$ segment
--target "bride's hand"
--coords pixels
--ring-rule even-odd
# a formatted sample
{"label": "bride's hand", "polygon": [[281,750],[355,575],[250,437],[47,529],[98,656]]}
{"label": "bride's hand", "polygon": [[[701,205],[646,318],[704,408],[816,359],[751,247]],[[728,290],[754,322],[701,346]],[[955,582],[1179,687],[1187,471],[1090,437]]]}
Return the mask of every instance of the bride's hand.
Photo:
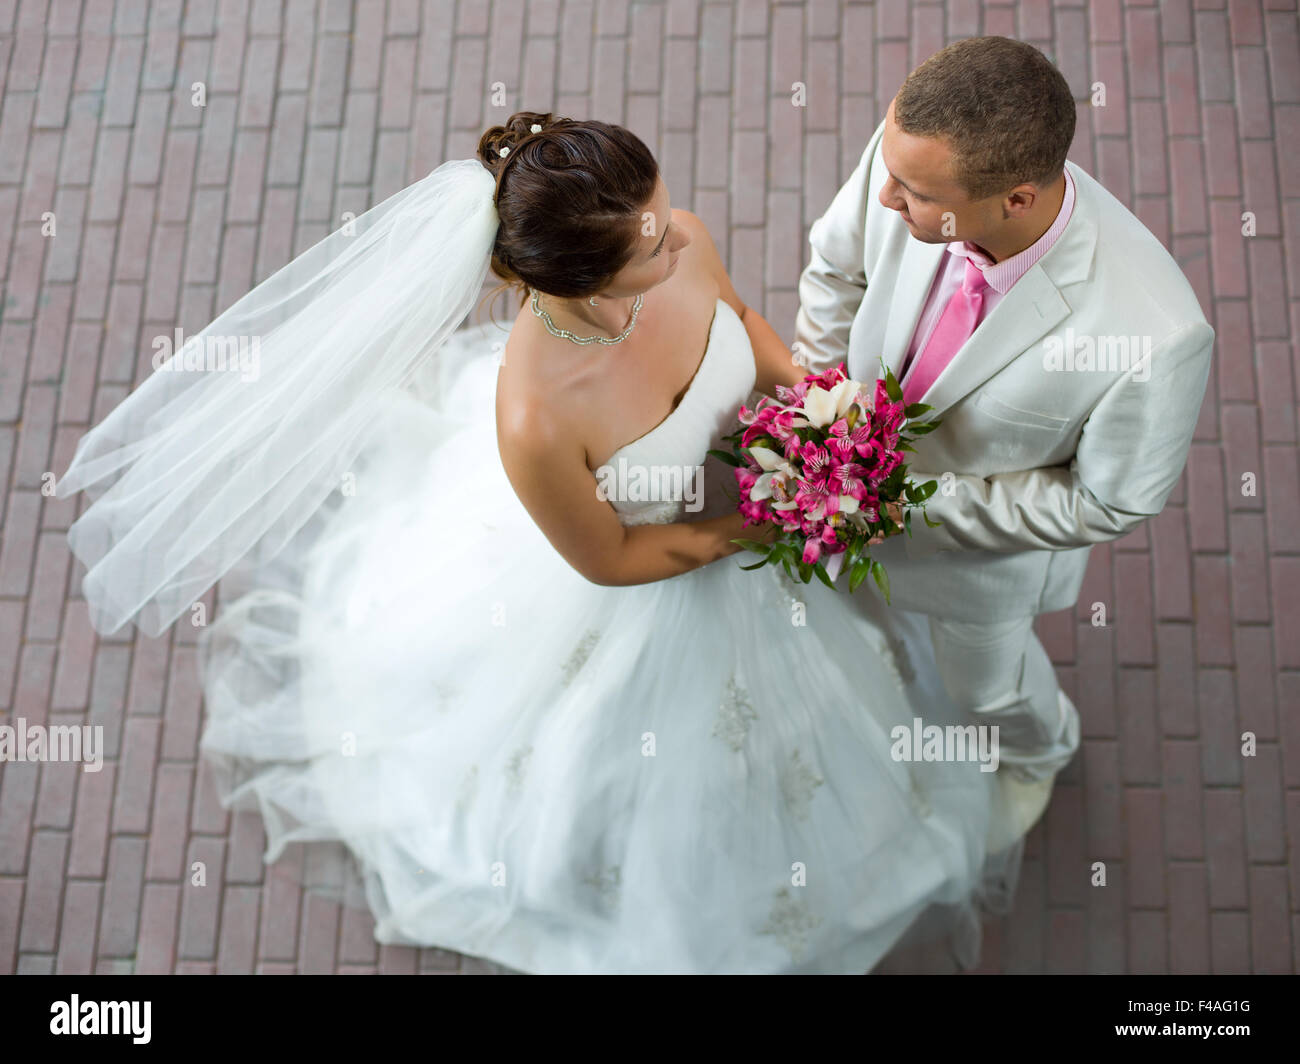
{"label": "bride's hand", "polygon": [[[758,543],[767,544],[773,543],[781,533],[781,527],[773,521],[765,521],[758,524],[750,524],[746,525],[744,515],[737,512],[728,516],[734,523],[734,534],[733,539],[747,539]],[[735,547],[739,550],[744,548]]]}

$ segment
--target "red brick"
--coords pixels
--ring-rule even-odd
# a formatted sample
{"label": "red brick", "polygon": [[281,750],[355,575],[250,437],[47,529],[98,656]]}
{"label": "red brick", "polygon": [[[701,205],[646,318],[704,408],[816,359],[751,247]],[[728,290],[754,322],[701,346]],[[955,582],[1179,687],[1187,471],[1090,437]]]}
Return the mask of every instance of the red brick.
{"label": "red brick", "polygon": [[1274,743],[1260,743],[1255,757],[1243,757],[1243,791],[1246,828],[1246,847],[1249,860],[1253,863],[1283,863],[1286,859],[1286,850],[1280,753],[1279,749]]}
{"label": "red brick", "polygon": [[1252,295],[1251,302],[1253,325],[1257,339],[1281,338],[1290,339],[1286,297],[1283,276],[1283,259],[1280,240],[1266,237],[1251,238],[1247,246],[1247,256],[1250,263]]}
{"label": "red brick", "polygon": [[1190,625],[1163,623],[1157,626],[1157,701],[1161,731],[1168,737],[1195,737],[1198,733],[1195,679],[1195,656],[1193,646],[1193,631]]}
{"label": "red brick", "polygon": [[18,934],[21,915],[24,881],[19,878],[0,878],[0,974],[13,974],[16,965],[18,949]]}
{"label": "red brick", "polygon": [[1164,96],[1167,107],[1168,132],[1170,136],[1199,136],[1201,132],[1200,109],[1197,102],[1196,65],[1194,50],[1191,46],[1171,44],[1167,40],[1163,50],[1164,58]]}
{"label": "red brick", "polygon": [[155,770],[157,763],[160,723],[155,719],[134,717],[127,720],[122,743],[121,767],[113,810],[112,831],[116,833],[132,833],[146,835],[149,830],[149,819]]}
{"label": "red brick", "polygon": [[1239,785],[1241,780],[1241,748],[1240,729],[1237,722],[1234,702],[1233,673],[1223,669],[1201,668],[1198,672],[1198,702],[1201,726],[1200,730],[1203,758],[1202,765],[1206,783],[1212,785]]}
{"label": "red brick", "polygon": [[1235,513],[1230,516],[1230,537],[1232,548],[1230,561],[1232,614],[1235,621],[1267,623],[1272,617],[1269,602],[1267,559],[1264,534],[1264,520],[1262,514]]}
{"label": "red brick", "polygon": [[112,795],[118,766],[105,762],[99,772],[80,772],[77,786],[76,817],[72,833],[68,861],[68,875],[102,879],[105,874]]}
{"label": "red brick", "polygon": [[27,868],[27,851],[32,828],[32,816],[35,806],[40,766],[30,763],[6,763],[0,778],[0,875],[22,875]]}
{"label": "red brick", "polygon": [[1210,971],[1210,915],[1208,901],[1208,885],[1205,867],[1201,862],[1187,863],[1173,862],[1169,869],[1169,974],[1204,975]]}
{"label": "red brick", "polygon": [[1270,99],[1274,102],[1300,103],[1300,42],[1295,17],[1285,12],[1272,11],[1266,15],[1265,25],[1271,87]]}
{"label": "red brick", "polygon": [[1266,494],[1265,501],[1267,529],[1270,550],[1274,552],[1300,552],[1300,464],[1294,447],[1266,446],[1264,450],[1264,467],[1263,490]]}
{"label": "red brick", "polygon": [[1300,668],[1300,558],[1275,556],[1270,561],[1271,585],[1276,604],[1275,631],[1275,645],[1277,665],[1281,668]]}
{"label": "red brick", "polygon": [[1159,911],[1135,909],[1129,911],[1128,926],[1128,951],[1129,971],[1135,974],[1159,975],[1168,973],[1168,935],[1166,913]]}
{"label": "red brick", "polygon": [[191,839],[187,855],[187,866],[181,882],[181,910],[177,956],[187,960],[211,960],[215,958],[217,928],[222,894],[222,871],[224,860],[225,843],[222,839],[196,836]]}
{"label": "red brick", "polygon": [[335,967],[339,919],[339,905],[309,892],[306,897],[303,906],[300,969],[303,974],[330,974]]}
{"label": "red brick", "polygon": [[1221,789],[1209,788],[1204,794],[1207,831],[1207,865],[1209,876],[1211,909],[1245,909],[1248,904],[1242,804],[1240,793],[1235,789]]}
{"label": "red brick", "polygon": [[144,888],[144,899],[141,907],[139,940],[136,952],[136,974],[172,974],[175,965],[178,915],[182,887],[172,884],[147,883]]}
{"label": "red brick", "polygon": [[1230,579],[1227,559],[1218,555],[1197,555],[1193,557],[1194,600],[1197,659],[1201,665],[1233,665],[1230,611]]}
{"label": "red brick", "polygon": [[255,967],[257,930],[260,892],[257,887],[229,885],[225,887],[216,970],[221,974],[253,974]]}
{"label": "red brick", "polygon": [[1251,971],[1258,974],[1294,974],[1287,910],[1287,871],[1281,866],[1268,867],[1256,865],[1250,869],[1251,922]]}
{"label": "red brick", "polygon": [[97,952],[99,957],[128,957],[135,954],[140,925],[145,858],[146,840],[137,838],[114,838],[111,844],[107,878],[105,886]]}
{"label": "red brick", "polygon": [[1283,342],[1260,342],[1255,351],[1260,379],[1260,416],[1263,440],[1267,443],[1289,443],[1293,445],[1297,441],[1295,391],[1292,381],[1292,370],[1289,346]]}
{"label": "red brick", "polygon": [[261,890],[262,899],[258,951],[259,959],[275,961],[294,961],[298,955],[298,930],[300,905],[304,893],[289,869],[293,862],[291,858],[276,863],[267,870]]}
{"label": "red brick", "polygon": [[32,838],[30,867],[27,874],[25,900],[18,948],[25,952],[54,953],[58,947],[58,923],[62,906],[62,895],[66,878],[65,871],[69,840],[65,833],[40,831]]}
{"label": "red brick", "polygon": [[1272,632],[1268,626],[1239,625],[1234,628],[1235,642],[1235,656],[1238,663],[1236,679],[1236,693],[1239,710],[1239,721],[1243,729],[1252,732],[1262,740],[1274,741],[1278,738],[1276,706],[1273,692],[1276,672],[1273,662],[1272,647]]}
{"label": "red brick", "polygon": [[80,881],[71,881],[66,884],[55,972],[60,975],[90,975],[94,970],[96,928],[102,890],[102,884]]}

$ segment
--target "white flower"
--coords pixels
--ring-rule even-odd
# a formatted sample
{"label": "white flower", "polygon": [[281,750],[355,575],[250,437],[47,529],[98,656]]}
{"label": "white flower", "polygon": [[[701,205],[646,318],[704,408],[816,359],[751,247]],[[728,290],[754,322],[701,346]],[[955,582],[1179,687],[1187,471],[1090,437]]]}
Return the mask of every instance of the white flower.
{"label": "white flower", "polygon": [[812,425],[819,428],[825,428],[846,414],[852,405],[861,387],[859,383],[851,379],[846,378],[829,390],[811,387],[805,396],[803,410]]}
{"label": "white flower", "polygon": [[[797,471],[779,454],[765,447],[755,446],[749,448],[749,453],[764,471],[756,480],[750,491],[750,498],[756,502],[771,498],[773,494],[773,481],[780,477],[784,483],[797,478]],[[790,507],[777,505],[776,508],[786,509]]]}
{"label": "white flower", "polygon": [[499,151],[499,156],[503,158],[509,154],[510,149],[507,147],[502,147]]}
{"label": "white flower", "polygon": [[542,132],[542,125],[535,123],[530,126],[530,132],[534,134]]}

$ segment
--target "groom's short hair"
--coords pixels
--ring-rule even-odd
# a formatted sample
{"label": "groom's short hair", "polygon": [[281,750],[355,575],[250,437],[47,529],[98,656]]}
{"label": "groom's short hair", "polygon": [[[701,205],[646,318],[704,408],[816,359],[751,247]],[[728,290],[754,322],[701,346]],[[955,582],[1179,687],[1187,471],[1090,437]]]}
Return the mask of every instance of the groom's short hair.
{"label": "groom's short hair", "polygon": [[954,176],[973,201],[1007,191],[1021,183],[1050,184],[1060,176],[1075,132],[1076,109],[1069,85],[1054,63],[1033,45],[999,36],[985,36],[956,41],[928,58],[907,77],[894,100],[894,117],[899,128],[912,135],[945,139],[953,152]]}

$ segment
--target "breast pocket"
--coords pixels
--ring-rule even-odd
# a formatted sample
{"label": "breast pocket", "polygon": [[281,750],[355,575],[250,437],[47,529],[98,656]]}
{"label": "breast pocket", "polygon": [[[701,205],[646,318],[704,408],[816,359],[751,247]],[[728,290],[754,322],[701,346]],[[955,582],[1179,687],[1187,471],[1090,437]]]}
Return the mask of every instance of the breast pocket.
{"label": "breast pocket", "polygon": [[987,392],[980,392],[976,399],[976,407],[985,413],[1000,420],[1023,427],[1042,429],[1058,433],[1062,432],[1069,423],[1068,419],[1019,408],[1009,404]]}

